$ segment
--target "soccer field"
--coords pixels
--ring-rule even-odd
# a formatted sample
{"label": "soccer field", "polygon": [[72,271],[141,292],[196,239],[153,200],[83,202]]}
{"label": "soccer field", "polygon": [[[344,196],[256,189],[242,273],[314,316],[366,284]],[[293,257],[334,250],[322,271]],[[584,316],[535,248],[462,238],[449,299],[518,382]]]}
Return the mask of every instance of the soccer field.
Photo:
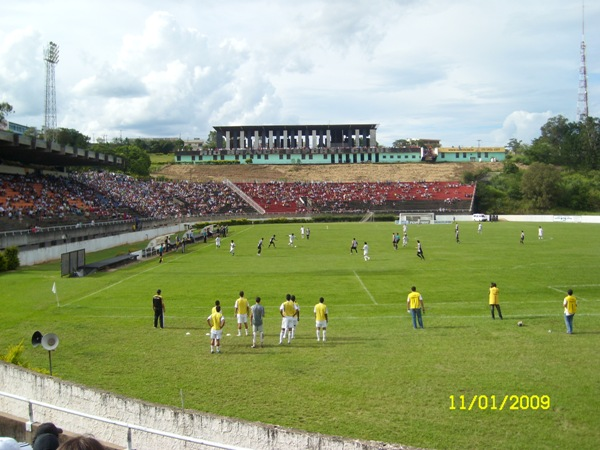
{"label": "soccer field", "polygon": [[[391,223],[310,223],[310,240],[300,238],[300,224],[234,226],[218,250],[213,242],[188,245],[185,253],[168,253],[161,265],[155,259],[83,278],[60,278],[59,263],[24,268],[1,276],[5,303],[4,325],[0,331],[2,350],[24,339],[28,342],[34,330],[57,333],[61,341],[53,357],[54,376],[140,399],[180,407],[183,391],[186,408],[322,433],[432,448],[596,448],[600,439],[600,363],[600,281],[598,274],[600,246],[599,225],[544,223],[544,240],[537,240],[537,223],[485,223],[480,235],[475,222],[460,223],[460,243],[456,243],[453,224],[408,226],[409,245],[394,251],[391,234],[403,229]],[[265,307],[265,348],[250,349],[251,336],[236,337],[234,303],[242,289],[252,305],[257,294]],[[281,320],[278,309],[288,292],[297,296],[301,314],[296,337],[291,344],[278,345]],[[210,353],[207,319],[215,300],[220,299],[227,322],[220,355]],[[424,296],[424,330],[414,330],[405,303],[412,285]],[[313,308],[322,295],[329,309],[328,342],[316,341]],[[572,335],[565,334],[562,301],[570,287],[579,301]],[[154,330],[151,297],[160,288],[166,305],[165,330]],[[498,283],[504,320],[491,320],[488,304],[488,289],[491,281]],[[32,366],[46,368],[48,355],[27,345],[24,357]],[[422,241],[425,261],[416,257],[416,239]],[[361,247],[368,241],[371,261],[363,261]],[[353,237],[359,241],[359,254],[349,254]],[[257,255],[256,244],[261,237],[266,238],[261,257]],[[114,255],[114,251],[88,256],[88,261]],[[266,248],[272,234],[277,236],[277,249]],[[235,257],[228,253],[231,238],[237,243]],[[290,233],[297,235],[296,247],[287,246]],[[521,229],[526,233],[525,244],[518,243]],[[55,281],[60,308],[51,290]]]}

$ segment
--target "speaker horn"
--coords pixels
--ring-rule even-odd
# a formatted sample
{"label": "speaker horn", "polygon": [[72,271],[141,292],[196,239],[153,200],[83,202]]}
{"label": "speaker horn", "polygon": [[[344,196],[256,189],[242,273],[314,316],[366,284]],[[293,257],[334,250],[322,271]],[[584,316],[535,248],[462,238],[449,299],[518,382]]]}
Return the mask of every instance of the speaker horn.
{"label": "speaker horn", "polygon": [[33,347],[38,347],[42,342],[43,335],[42,334],[40,331],[35,331],[32,336],[31,341]]}
{"label": "speaker horn", "polygon": [[59,343],[59,339],[57,335],[53,333],[48,333],[42,337],[41,344],[43,348],[49,351],[56,349]]}

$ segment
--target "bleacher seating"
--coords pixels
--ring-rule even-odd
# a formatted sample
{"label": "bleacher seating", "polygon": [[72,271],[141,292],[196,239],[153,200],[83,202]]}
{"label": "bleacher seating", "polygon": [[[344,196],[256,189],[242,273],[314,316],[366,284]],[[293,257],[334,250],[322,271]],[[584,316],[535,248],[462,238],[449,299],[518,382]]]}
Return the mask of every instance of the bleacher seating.
{"label": "bleacher seating", "polygon": [[[134,218],[179,218],[218,215],[242,215],[256,212],[236,193],[223,183],[207,182],[141,180],[125,175],[106,172],[84,172],[58,177],[43,175],[0,175],[0,226],[4,229],[25,228],[82,222]],[[452,182],[359,182],[351,183],[329,182],[289,182],[273,181],[264,183],[235,183],[239,188],[270,214],[295,214],[328,212],[339,213],[363,213],[367,211],[466,211],[470,209],[475,186]]]}

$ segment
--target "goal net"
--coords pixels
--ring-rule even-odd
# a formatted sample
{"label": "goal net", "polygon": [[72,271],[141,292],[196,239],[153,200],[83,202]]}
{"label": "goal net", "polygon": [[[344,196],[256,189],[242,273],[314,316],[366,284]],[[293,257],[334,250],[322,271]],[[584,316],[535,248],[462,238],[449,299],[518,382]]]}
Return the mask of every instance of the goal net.
{"label": "goal net", "polygon": [[399,224],[427,224],[434,223],[435,219],[435,213],[417,212],[419,213],[399,213]]}

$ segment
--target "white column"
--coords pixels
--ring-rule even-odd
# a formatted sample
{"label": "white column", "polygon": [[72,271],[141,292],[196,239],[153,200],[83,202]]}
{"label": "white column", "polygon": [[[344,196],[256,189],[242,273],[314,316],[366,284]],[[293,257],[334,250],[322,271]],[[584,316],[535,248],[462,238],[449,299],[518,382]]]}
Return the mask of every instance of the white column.
{"label": "white column", "polygon": [[254,149],[258,149],[260,144],[259,134],[258,130],[255,130],[254,133],[254,138],[253,147]]}
{"label": "white column", "polygon": [[286,149],[288,148],[288,135],[287,130],[283,130],[283,148]]}
{"label": "white column", "polygon": [[331,131],[328,129],[326,132],[326,141],[327,139],[326,146],[327,148],[331,148]]}
{"label": "white column", "polygon": [[269,135],[268,143],[267,147],[270,149],[274,148],[273,147],[273,130],[269,130],[269,132],[268,137]]}
{"label": "white column", "polygon": [[314,148],[313,149],[317,147],[317,134],[316,130],[313,129],[312,132],[312,142],[310,146],[310,148]]}
{"label": "white column", "polygon": [[360,131],[359,129],[355,129],[354,147],[359,147],[360,145]]}
{"label": "white column", "polygon": [[376,129],[374,128],[370,130],[370,146],[372,147],[376,147],[377,144],[376,139]]}
{"label": "white column", "polygon": [[225,149],[230,150],[231,147],[230,142],[231,134],[230,136],[230,131],[226,131],[225,135],[226,143]]}
{"label": "white column", "polygon": [[245,135],[244,130],[242,130],[240,131],[239,140],[239,148],[244,149],[246,148],[245,139]]}
{"label": "white column", "polygon": [[302,130],[298,130],[297,135],[298,140],[297,145],[298,148],[302,148],[304,146],[303,143],[303,137]]}

